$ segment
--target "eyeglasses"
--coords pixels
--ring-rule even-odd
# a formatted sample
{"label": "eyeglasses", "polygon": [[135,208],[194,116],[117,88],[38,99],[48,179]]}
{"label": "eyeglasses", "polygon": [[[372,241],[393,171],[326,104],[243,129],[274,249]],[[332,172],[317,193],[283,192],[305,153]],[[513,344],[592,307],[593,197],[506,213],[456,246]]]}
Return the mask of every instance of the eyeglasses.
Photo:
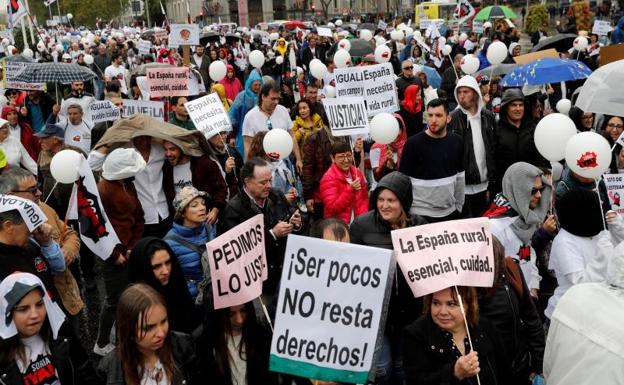
{"label": "eyeglasses", "polygon": [[342,161],[351,160],[353,157],[354,156],[350,153],[346,153],[342,154],[338,154],[333,157],[338,161]]}
{"label": "eyeglasses", "polygon": [[409,67],[403,67],[403,70],[411,70],[415,67],[411,66],[407,66]]}
{"label": "eyeglasses", "polygon": [[11,192],[16,193],[29,193],[35,195],[39,190],[40,192],[40,186],[39,185],[23,190],[14,190]]}
{"label": "eyeglasses", "polygon": [[538,193],[542,193],[545,189],[547,187],[543,186],[539,188],[533,188],[531,191],[531,195],[534,195]]}
{"label": "eyeglasses", "polygon": [[609,128],[614,128],[620,130],[620,129],[624,129],[624,125],[618,124],[610,123],[606,126]]}

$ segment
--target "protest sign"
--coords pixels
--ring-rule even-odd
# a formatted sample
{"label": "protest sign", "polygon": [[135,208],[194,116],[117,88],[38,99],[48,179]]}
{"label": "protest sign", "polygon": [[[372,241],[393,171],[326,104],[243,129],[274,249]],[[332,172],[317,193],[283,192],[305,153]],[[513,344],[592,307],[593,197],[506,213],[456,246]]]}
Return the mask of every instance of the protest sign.
{"label": "protest sign", "polygon": [[327,98],[323,99],[322,103],[326,113],[333,136],[344,136],[362,134],[369,134],[369,129],[366,106],[362,97],[343,97],[339,98]]}
{"label": "protest sign", "polygon": [[214,308],[217,309],[244,304],[262,295],[262,281],[267,278],[267,266],[265,248],[263,215],[259,214],[231,229],[213,240],[207,243],[207,256],[210,268],[214,301]]}
{"label": "protest sign", "polygon": [[189,81],[190,72],[188,67],[167,67],[165,68],[149,68],[146,72],[148,87],[150,97],[181,96],[187,96],[189,92]]}
{"label": "protest sign", "polygon": [[363,97],[365,102],[369,118],[381,112],[393,112],[399,109],[398,99],[395,82],[393,69],[391,63],[384,63],[375,65],[361,67],[341,68],[334,70],[336,81],[336,98],[353,97]]}
{"label": "protest sign", "polygon": [[485,218],[474,218],[464,220],[450,221],[395,230],[391,233],[394,250],[398,253],[397,257],[398,263],[415,297],[423,296],[455,285],[467,286],[492,287],[494,275],[494,265],[492,241],[489,220]]}
{"label": "protest sign", "polygon": [[321,36],[332,37],[333,35],[330,28],[321,27],[317,27],[317,32],[318,36]]}
{"label": "protest sign", "polygon": [[624,59],[624,44],[617,44],[613,45],[601,47],[599,55],[600,55],[600,66],[603,66],[612,62]]}
{"label": "protest sign", "polygon": [[610,24],[611,23],[607,20],[595,20],[594,23],[592,30],[592,33],[601,36],[605,36],[614,29]]}
{"label": "protest sign", "polygon": [[619,213],[619,214],[624,215],[624,174],[605,174],[604,179],[611,208]]}
{"label": "protest sign", "polygon": [[472,27],[472,31],[478,34],[482,34],[484,31],[483,23],[485,23],[481,20],[477,21],[478,20],[473,20]]}
{"label": "protest sign", "polygon": [[200,32],[199,25],[195,24],[171,24],[168,42],[169,46],[173,48],[176,48],[182,45],[200,45],[199,36]]}
{"label": "protest sign", "polygon": [[39,206],[32,201],[11,195],[0,194],[0,213],[13,210],[17,210],[22,218],[27,227],[30,232],[34,231],[37,227],[46,222],[47,218]]}
{"label": "protest sign", "polygon": [[29,65],[29,63],[21,62],[10,62],[6,60],[2,62],[3,78],[3,87],[6,89],[31,90],[46,91],[46,83],[31,83],[19,82],[12,80],[17,76]]}
{"label": "protest sign", "polygon": [[93,101],[88,105],[86,115],[86,119],[91,121],[93,123],[97,123],[107,121],[113,121],[121,118],[121,110],[115,106],[112,102],[108,100],[102,101]]}
{"label": "protest sign", "polygon": [[270,370],[327,381],[366,383],[374,359],[374,353],[383,331],[385,321],[384,304],[388,299],[395,267],[391,250],[382,249],[293,235],[289,234],[282,273],[273,337],[271,345]]}
{"label": "protest sign", "polygon": [[123,104],[123,117],[129,117],[135,114],[144,114],[164,122],[164,102],[146,101],[124,99]]}
{"label": "protest sign", "polygon": [[544,58],[559,58],[558,52],[553,48],[549,49],[525,54],[514,57],[514,61],[518,64],[527,64],[538,60]]}
{"label": "protest sign", "polygon": [[137,46],[139,55],[146,55],[150,54],[150,50],[152,46],[152,45],[151,41],[147,40],[140,39]]}
{"label": "protest sign", "polygon": [[227,130],[231,130],[231,124],[227,113],[219,97],[216,93],[212,93],[201,98],[185,103],[185,107],[196,128],[207,138],[209,138],[220,132]]}
{"label": "protest sign", "polygon": [[384,30],[385,31],[387,27],[387,22],[386,24],[383,20],[379,20],[378,22],[377,29],[382,30]]}

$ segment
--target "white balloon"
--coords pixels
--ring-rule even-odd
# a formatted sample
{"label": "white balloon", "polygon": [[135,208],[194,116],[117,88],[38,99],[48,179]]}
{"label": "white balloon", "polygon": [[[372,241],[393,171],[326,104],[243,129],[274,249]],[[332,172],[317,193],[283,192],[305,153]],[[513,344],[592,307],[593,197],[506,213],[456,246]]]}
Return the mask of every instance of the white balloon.
{"label": "white balloon", "polygon": [[370,135],[375,142],[383,145],[393,143],[399,134],[400,130],[398,121],[392,114],[385,112],[375,115],[370,122]]}
{"label": "white balloon", "polygon": [[577,132],[574,122],[566,115],[559,113],[551,113],[540,120],[534,132],[534,141],[537,149],[543,157],[552,162],[556,162],[561,160],[565,157],[566,151],[566,146],[568,142]]}
{"label": "white balloon", "polygon": [[275,41],[279,39],[280,36],[279,35],[277,32],[274,32],[270,34],[269,37],[271,41]]}
{"label": "white balloon", "polygon": [[465,42],[468,38],[467,34],[465,33],[461,33],[459,36],[459,42],[461,43]]}
{"label": "white balloon", "polygon": [[335,64],[337,68],[346,68],[350,66],[352,62],[351,61],[351,56],[348,51],[343,49],[339,49],[334,55],[334,64]]}
{"label": "white balloon", "polygon": [[384,63],[388,62],[391,58],[391,50],[388,46],[384,44],[385,45],[379,45],[375,50],[374,56],[377,63]]}
{"label": "white balloon", "polygon": [[581,132],[572,137],[567,144],[565,152],[565,158],[567,166],[575,173],[583,177],[595,179],[600,178],[602,174],[608,170],[611,160],[611,150],[609,144],[606,139],[599,134],[592,132]]}
{"label": "white balloon", "polygon": [[53,156],[50,165],[50,171],[55,180],[59,183],[66,184],[71,184],[75,182],[78,176],[78,172],[83,156],[77,152],[72,150],[62,150]]}
{"label": "white balloon", "polygon": [[284,60],[284,57],[280,55],[278,56],[277,56],[275,60],[277,62],[275,63],[279,65],[283,64]]}
{"label": "white balloon", "polygon": [[216,82],[218,82],[224,78],[226,78],[225,77],[227,73],[227,69],[226,64],[219,60],[216,60],[209,65],[209,75],[212,80]]}
{"label": "white balloon", "polygon": [[343,25],[343,21],[340,19],[339,19],[335,21],[335,25],[339,27]]}
{"label": "white balloon", "polygon": [[489,62],[493,65],[501,64],[507,57],[508,53],[507,46],[503,42],[499,41],[494,41],[496,42],[491,43],[487,51],[487,58]]}
{"label": "white balloon", "polygon": [[369,41],[373,38],[373,35],[371,31],[370,30],[362,29],[364,30],[360,30],[360,32],[359,37],[364,40]]}
{"label": "white balloon", "polygon": [[84,62],[88,65],[89,65],[93,64],[94,60],[94,57],[92,55],[88,54],[84,56]]}
{"label": "white balloon", "polygon": [[462,71],[466,74],[471,75],[478,71],[480,64],[480,62],[478,58],[472,54],[468,54],[463,57],[461,61],[461,67]]}
{"label": "white balloon", "polygon": [[444,47],[446,44],[446,38],[441,36],[437,39],[439,44],[439,46]]}
{"label": "white balloon", "polygon": [[578,36],[574,41],[573,44],[574,49],[578,51],[582,51],[586,49],[589,43],[586,37],[582,36]]}
{"label": "white balloon", "polygon": [[253,50],[249,55],[249,61],[252,66],[258,69],[261,68],[265,61],[265,59],[264,55],[261,51],[257,50]]}
{"label": "white balloon", "polygon": [[64,46],[60,44],[57,44],[55,48],[57,52],[63,52],[64,50]]}
{"label": "white balloon", "polygon": [[291,154],[293,147],[292,136],[286,131],[288,127],[278,128],[277,127],[267,132],[263,140],[263,148],[265,152],[269,157],[274,158],[285,159]]}
{"label": "white balloon", "polygon": [[443,55],[446,56],[450,55],[452,51],[452,47],[448,44],[444,46],[442,50]]}
{"label": "white balloon", "polygon": [[70,13],[69,13],[65,16],[67,16],[67,18],[71,20],[72,18],[73,20],[73,15]]}
{"label": "white balloon", "polygon": [[401,40],[404,36],[402,31],[397,30],[393,30],[390,35],[392,40],[397,41]]}
{"label": "white balloon", "polygon": [[563,170],[563,166],[558,162],[551,162],[551,166],[553,182],[556,182],[560,180],[562,175]]}
{"label": "white balloon", "polygon": [[46,48],[44,43],[43,42],[39,42],[37,45],[37,49],[40,53],[41,52],[45,51]]}
{"label": "white balloon", "polygon": [[345,51],[349,52],[351,48],[351,43],[347,38],[340,40],[337,44],[338,49],[347,50]]}
{"label": "white balloon", "polygon": [[410,27],[406,27],[404,31],[406,36],[413,35],[414,33],[414,29]]}
{"label": "white balloon", "polygon": [[562,99],[557,102],[556,106],[556,110],[560,113],[566,115],[568,115],[570,108],[571,110],[572,105],[570,100],[568,99]]}
{"label": "white balloon", "polygon": [[22,53],[24,57],[31,58],[31,60],[34,56],[34,52],[29,48],[25,48]]}
{"label": "white balloon", "polygon": [[484,30],[488,28],[492,28],[492,23],[488,21],[486,22],[484,22],[483,25]]}
{"label": "white balloon", "polygon": [[335,26],[335,24],[331,22],[330,22],[326,25],[330,28],[334,28]]}
{"label": "white balloon", "polygon": [[325,87],[325,91],[326,97],[330,98],[334,98],[336,95],[336,91],[334,86],[328,85]]}
{"label": "white balloon", "polygon": [[387,42],[385,38],[377,36],[375,39],[376,39],[376,46],[381,46],[386,44]]}
{"label": "white balloon", "polygon": [[324,77],[327,72],[327,68],[323,62],[322,62],[318,59],[314,59],[310,61],[309,69],[313,77],[319,80],[323,80]]}

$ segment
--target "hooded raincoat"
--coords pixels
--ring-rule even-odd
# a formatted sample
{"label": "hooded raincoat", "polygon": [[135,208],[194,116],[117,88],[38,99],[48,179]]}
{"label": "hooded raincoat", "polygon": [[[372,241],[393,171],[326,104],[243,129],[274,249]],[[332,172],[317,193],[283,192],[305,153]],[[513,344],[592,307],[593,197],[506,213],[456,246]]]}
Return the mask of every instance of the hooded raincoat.
{"label": "hooded raincoat", "polygon": [[259,81],[262,85],[263,81],[262,77],[255,68],[250,74],[245,84],[244,92],[239,93],[236,97],[228,113],[232,126],[233,130],[236,135],[236,147],[240,154],[244,154],[244,147],[242,135],[242,126],[246,113],[255,107],[257,101],[258,95],[251,90],[251,86],[255,81]]}

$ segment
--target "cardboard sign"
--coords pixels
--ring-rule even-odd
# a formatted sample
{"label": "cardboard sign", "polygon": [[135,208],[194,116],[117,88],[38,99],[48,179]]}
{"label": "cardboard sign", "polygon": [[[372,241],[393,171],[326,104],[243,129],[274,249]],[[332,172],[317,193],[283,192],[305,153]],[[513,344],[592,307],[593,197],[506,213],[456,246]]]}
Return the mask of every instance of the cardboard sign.
{"label": "cardboard sign", "polygon": [[374,65],[361,67],[342,68],[334,70],[336,81],[336,98],[353,97],[360,97],[364,98],[369,118],[380,112],[393,112],[399,110],[399,105],[392,64],[388,63]]}
{"label": "cardboard sign", "polygon": [[616,211],[621,215],[624,215],[624,174],[605,174],[604,179],[607,190],[608,195],[611,208]]}
{"label": "cardboard sign", "polygon": [[185,103],[185,105],[190,117],[198,130],[203,133],[206,138],[210,138],[219,132],[231,130],[231,122],[220,98],[215,92],[198,99]]}
{"label": "cardboard sign", "polygon": [[333,36],[332,32],[330,28],[318,27],[317,28],[317,32],[318,36],[322,36],[331,37]]}
{"label": "cardboard sign", "polygon": [[596,34],[600,36],[605,36],[609,33],[615,29],[611,26],[609,21],[605,20],[595,20],[593,25],[592,32],[592,33]]}
{"label": "cardboard sign", "polygon": [[214,308],[217,309],[244,304],[262,295],[262,282],[266,279],[268,274],[265,249],[263,214],[259,214],[231,229],[213,240],[207,243],[207,253],[211,276],[214,301]]}
{"label": "cardboard sign", "polygon": [[38,205],[29,200],[12,195],[8,195],[0,194],[0,212],[5,212],[13,210],[17,210],[22,218],[27,227],[30,232],[34,231],[39,226],[47,221],[47,217],[46,216]]}
{"label": "cardboard sign", "polygon": [[[385,31],[387,27],[387,22],[386,24],[383,20],[379,20],[378,22],[377,29]],[[372,32],[374,32],[373,30]]]}
{"label": "cardboard sign", "polygon": [[415,297],[423,296],[455,285],[466,286],[491,287],[494,279],[494,264],[492,240],[489,220],[485,218],[475,218],[471,219],[450,221],[412,227],[392,231],[391,235],[394,249],[397,253],[397,261]]}
{"label": "cardboard sign", "polygon": [[362,97],[343,97],[339,98],[327,98],[323,99],[322,103],[326,113],[333,136],[344,136],[362,134],[369,134],[369,129],[366,106]]}
{"label": "cardboard sign", "polygon": [[135,114],[143,114],[159,120],[164,121],[164,102],[144,101],[124,99],[123,104],[123,117],[129,117]]}
{"label": "cardboard sign", "polygon": [[152,45],[151,41],[147,40],[144,40],[140,39],[137,46],[139,55],[149,55]]}
{"label": "cardboard sign", "polygon": [[543,58],[559,58],[558,52],[553,48],[547,50],[539,51],[526,54],[517,56],[512,59],[518,64],[527,64]]}
{"label": "cardboard sign", "polygon": [[200,31],[199,25],[195,24],[171,24],[169,36],[168,43],[170,47],[176,48],[182,45],[199,45],[200,43],[199,37]]}
{"label": "cardboard sign", "polygon": [[187,96],[189,93],[189,81],[190,71],[188,67],[173,67],[171,68],[149,68],[146,72],[148,87],[150,97],[181,96]]}
{"label": "cardboard sign", "polygon": [[121,110],[115,106],[112,102],[108,100],[102,101],[93,101],[88,105],[86,115],[86,119],[91,121],[93,123],[97,123],[107,121],[113,121],[121,118]]}
{"label": "cardboard sign", "polygon": [[613,45],[601,47],[600,52],[600,65],[602,66],[610,63],[616,61],[624,59],[624,44],[616,44],[618,45]]}
{"label": "cardboard sign", "polygon": [[282,274],[273,337],[271,345],[270,370],[318,380],[354,383],[366,383],[374,360],[375,348],[383,331],[385,320],[383,305],[389,298],[395,267],[390,250],[293,235],[289,235]]}
{"label": "cardboard sign", "polygon": [[13,79],[21,73],[29,64],[24,62],[13,62],[3,61],[2,64],[3,76],[2,80],[4,89],[10,89],[27,90],[46,91],[46,83],[27,83],[14,81]]}

